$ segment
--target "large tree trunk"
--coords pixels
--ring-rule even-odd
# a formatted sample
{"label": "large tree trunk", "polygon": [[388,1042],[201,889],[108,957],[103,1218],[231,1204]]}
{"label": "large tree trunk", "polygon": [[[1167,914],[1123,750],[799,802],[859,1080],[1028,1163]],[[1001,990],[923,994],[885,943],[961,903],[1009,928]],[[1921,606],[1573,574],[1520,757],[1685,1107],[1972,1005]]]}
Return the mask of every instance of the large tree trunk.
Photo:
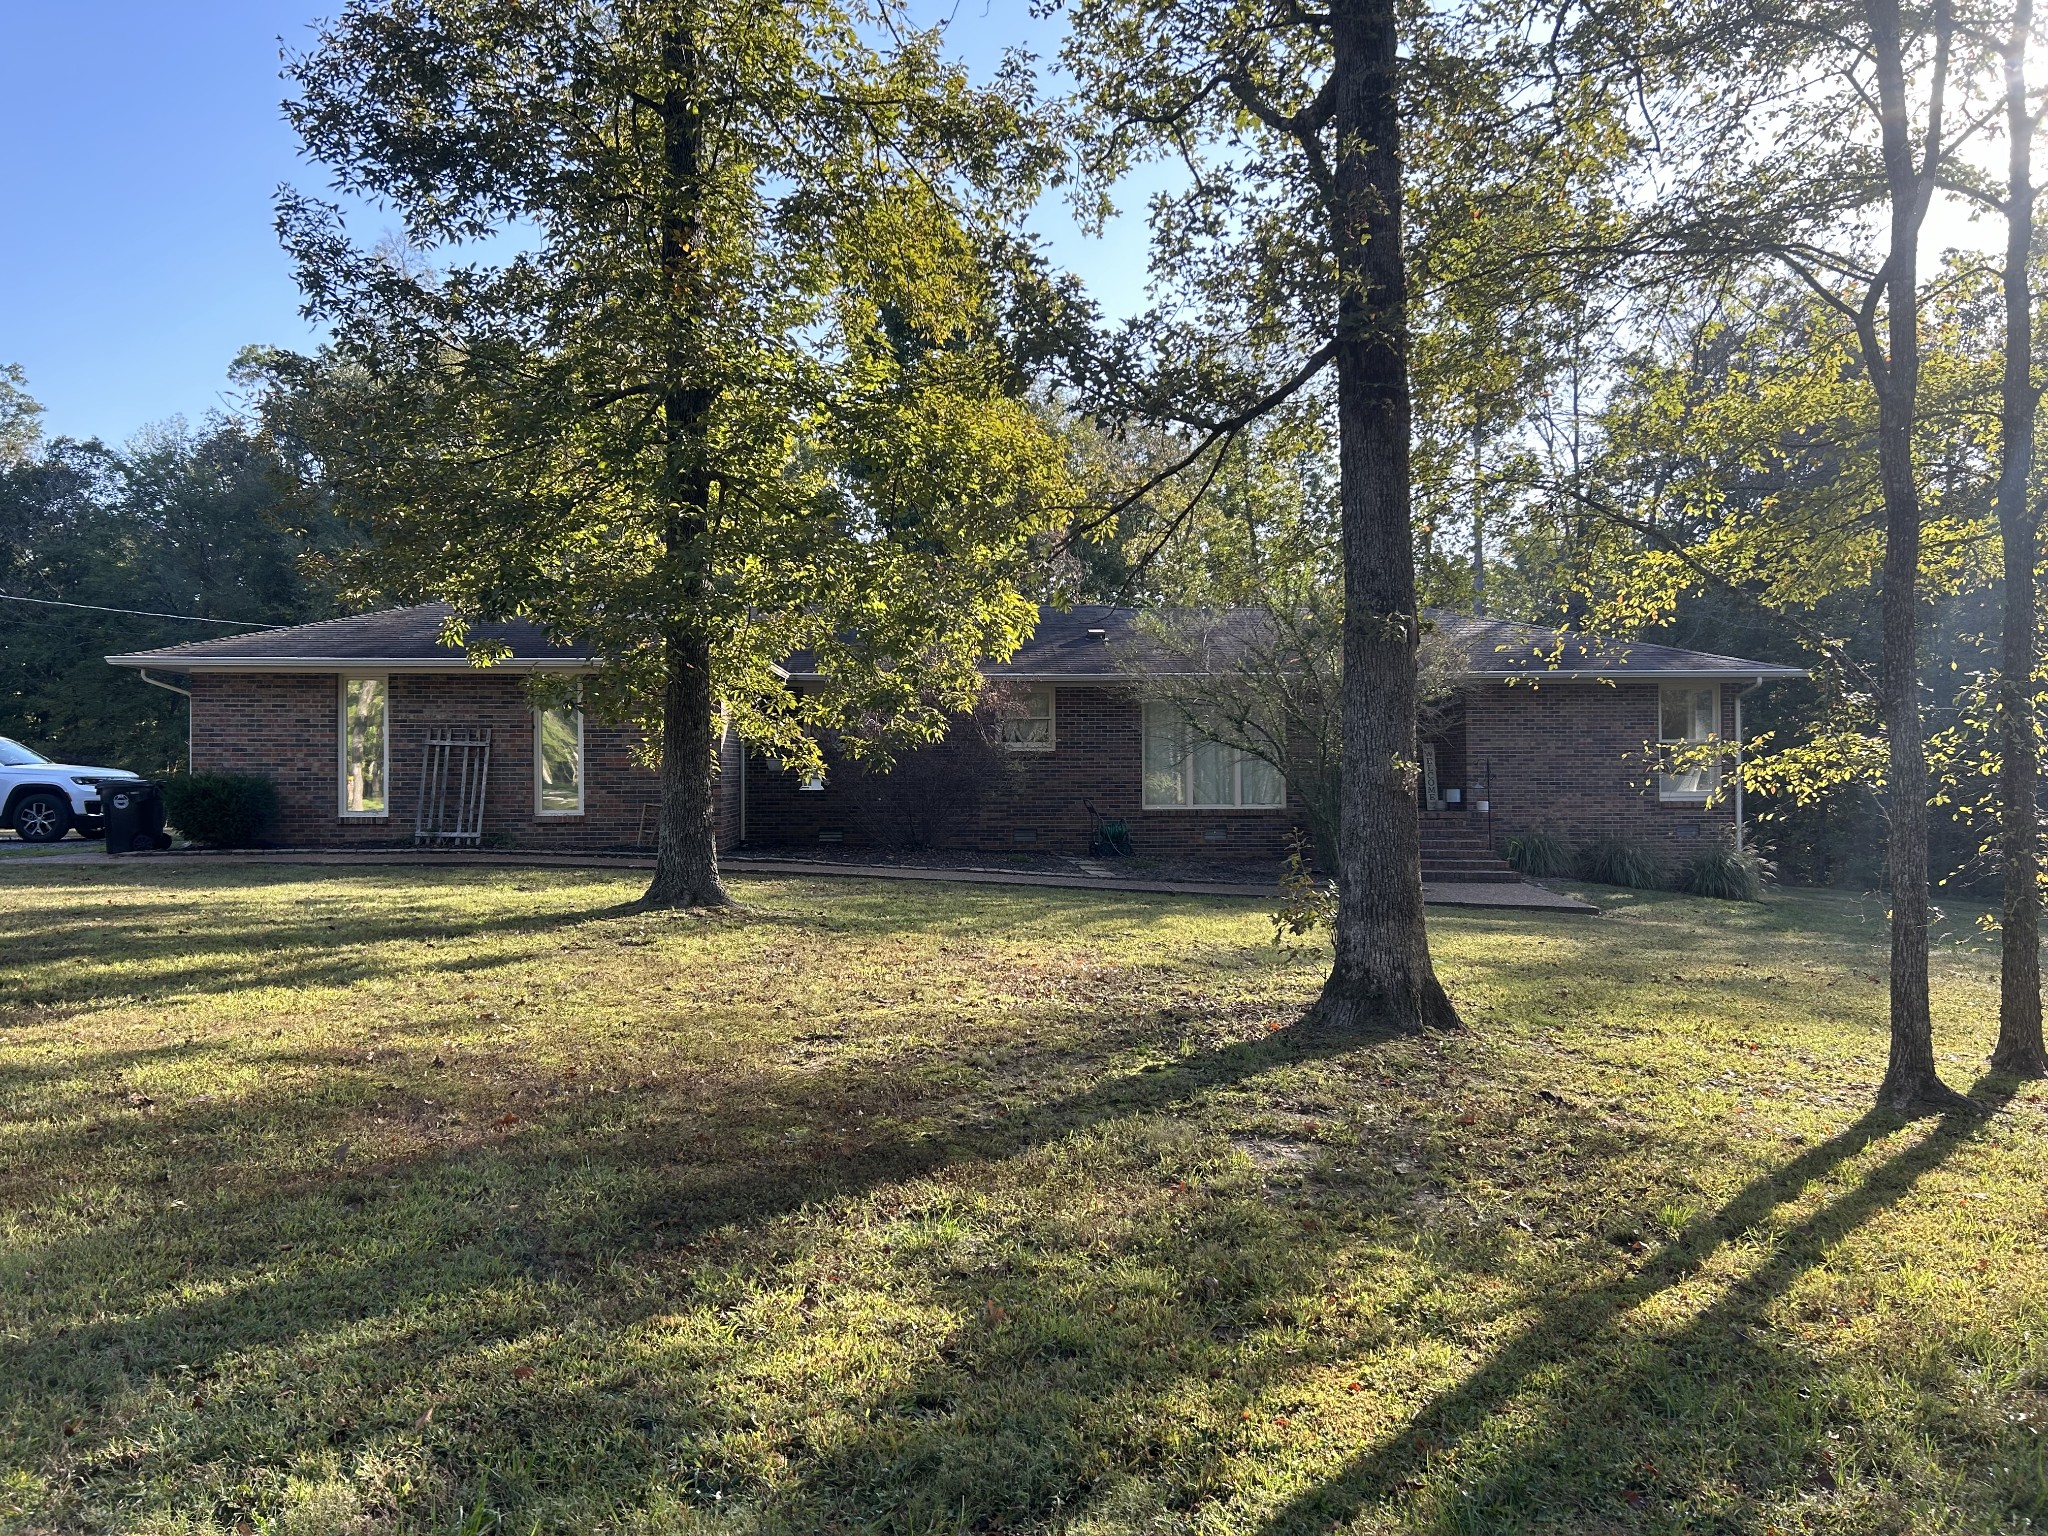
{"label": "large tree trunk", "polygon": [[2037,665],[2036,567],[2039,532],[2029,493],[2039,393],[2031,370],[2032,312],[2029,273],[2034,197],[2031,179],[2032,120],[2026,90],[2025,53],[2031,34],[2032,0],[2017,0],[2005,61],[2009,147],[2006,255],[2003,273],[2005,328],[2002,392],[2002,458],[1997,498],[2004,562],[2004,606],[1999,704],[2001,741],[2000,842],[2004,882],[1999,1033],[1990,1064],[1997,1070],[2025,1076],[2048,1076],[2048,1051],[2044,1051],[2040,967],[2040,870],[2038,816],[2039,744],[2033,705],[2033,679]]}
{"label": "large tree trunk", "polygon": [[[1886,531],[1881,600],[1883,706],[1889,749],[1890,1051],[1879,1104],[1908,1114],[1952,1105],[1960,1097],[1941,1082],[1934,1064],[1929,991],[1929,869],[1926,765],[1918,679],[1918,575],[1922,520],[1912,456],[1919,369],[1917,246],[1924,211],[1920,195],[1922,175],[1909,125],[1902,30],[1897,0],[1869,0],[1883,151],[1890,205],[1890,247],[1885,271],[1886,339],[1881,348],[1869,331],[1863,340],[1878,403],[1880,472]],[[1939,86],[1928,118],[1930,139],[1940,135]]]}
{"label": "large tree trunk", "polygon": [[711,726],[714,705],[710,646],[700,623],[710,576],[709,526],[712,478],[707,460],[706,435],[715,396],[704,384],[702,333],[710,308],[700,255],[703,241],[703,126],[696,38],[689,25],[672,28],[664,40],[663,64],[666,82],[661,111],[667,181],[661,225],[661,263],[669,309],[670,343],[663,400],[665,517],[661,600],[673,618],[665,625],[660,810],[656,868],[643,903],[662,906],[720,905],[730,900],[718,876],[715,839],[715,789]]}
{"label": "large tree trunk", "polygon": [[647,905],[696,907],[725,904],[729,898],[719,878],[716,859],[712,721],[713,715],[709,649],[701,636],[680,628],[666,637],[661,756],[659,840],[655,871],[644,901]]}
{"label": "large tree trunk", "polygon": [[1332,233],[1341,283],[1334,360],[1338,381],[1341,535],[1344,574],[1341,840],[1334,968],[1304,1025],[1339,1033],[1405,1032],[1458,1025],[1457,1015],[1433,971],[1425,930],[1420,871],[1416,727],[1418,630],[1410,503],[1410,428],[1395,5],[1392,0],[1337,0],[1331,7],[1337,149]]}

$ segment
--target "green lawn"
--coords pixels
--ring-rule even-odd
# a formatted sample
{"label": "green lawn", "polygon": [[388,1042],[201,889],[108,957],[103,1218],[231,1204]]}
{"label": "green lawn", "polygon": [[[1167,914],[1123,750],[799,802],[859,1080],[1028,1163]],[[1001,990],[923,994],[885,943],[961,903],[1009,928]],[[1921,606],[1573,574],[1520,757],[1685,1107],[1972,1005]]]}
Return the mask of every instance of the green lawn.
{"label": "green lawn", "polygon": [[1473,1029],[1433,1042],[1312,1049],[1281,1030],[1319,980],[1319,954],[1275,952],[1256,903],[821,880],[742,880],[743,915],[721,920],[630,913],[637,876],[33,864],[0,867],[0,1522],[6,1532],[1249,1532],[2005,1531],[2048,1522],[2048,1092],[1979,1080],[1996,994],[1982,948],[1946,947],[1935,962],[1944,1070],[2001,1110],[1971,1129],[1866,1117],[1883,1056],[1880,910],[1864,901],[1783,895],[1762,908],[1620,896],[1601,920],[1477,914],[1433,918],[1440,964]]}

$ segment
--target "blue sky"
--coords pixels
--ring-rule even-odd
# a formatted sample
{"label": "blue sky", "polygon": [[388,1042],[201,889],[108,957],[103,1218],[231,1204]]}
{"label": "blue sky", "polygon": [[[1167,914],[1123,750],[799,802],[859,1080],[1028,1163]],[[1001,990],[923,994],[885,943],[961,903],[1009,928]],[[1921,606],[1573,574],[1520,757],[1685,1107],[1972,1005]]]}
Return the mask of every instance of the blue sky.
{"label": "blue sky", "polygon": [[[310,21],[336,7],[299,0],[0,0],[0,260],[0,361],[23,364],[50,433],[124,441],[145,425],[179,414],[195,421],[225,401],[231,358],[246,343],[305,346],[313,339],[271,228],[273,190],[286,179],[317,185],[280,116],[279,39],[300,43]],[[1083,238],[1060,208],[1048,208],[1037,222],[1061,263],[1082,272],[1106,307],[1127,313],[1141,297],[1146,256],[1141,220],[1128,217],[1101,242]],[[1057,45],[1051,24],[1031,21],[1025,0],[962,0],[946,6],[962,56],[978,70],[992,64],[1004,45],[1023,43],[1046,55]]]}

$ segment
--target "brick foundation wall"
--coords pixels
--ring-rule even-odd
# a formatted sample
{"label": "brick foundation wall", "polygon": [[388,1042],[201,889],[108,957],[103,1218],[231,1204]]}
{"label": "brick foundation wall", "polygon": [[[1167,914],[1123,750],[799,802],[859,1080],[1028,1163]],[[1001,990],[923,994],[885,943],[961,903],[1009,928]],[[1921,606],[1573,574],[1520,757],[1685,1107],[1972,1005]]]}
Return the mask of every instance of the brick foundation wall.
{"label": "brick foundation wall", "polygon": [[[586,718],[584,732],[584,812],[575,816],[541,816],[536,811],[534,714],[519,674],[481,672],[389,675],[389,816],[378,818],[343,817],[339,812],[339,673],[203,673],[191,677],[192,770],[257,775],[270,779],[278,789],[282,817],[276,840],[291,847],[411,843],[426,733],[430,727],[488,728],[492,733],[483,825],[484,845],[574,849],[652,846],[659,780],[636,760],[637,731]],[[722,847],[738,841],[738,774],[718,780],[717,834]]]}
{"label": "brick foundation wall", "polygon": [[[1226,859],[1279,860],[1298,818],[1295,810],[1148,810],[1142,806],[1140,704],[1133,692],[1117,687],[1059,685],[1056,690],[1053,750],[1015,753],[1012,781],[987,795],[971,821],[943,840],[944,846],[976,851],[1031,849],[1084,856],[1090,846],[1090,802],[1107,818],[1127,821],[1134,851],[1140,855],[1202,855]],[[746,842],[751,846],[817,845],[823,832],[850,846],[878,841],[841,777],[828,773],[824,790],[802,791],[799,777],[755,756],[747,766]]]}
{"label": "brick foundation wall", "polygon": [[[1561,682],[1481,685],[1465,690],[1461,710],[1463,778],[1468,805],[1490,799],[1492,831],[1497,840],[1525,830],[1546,829],[1574,843],[1615,835],[1640,841],[1668,859],[1688,858],[1709,840],[1731,836],[1735,824],[1731,792],[1712,805],[1660,801],[1651,751],[1659,730],[1659,688],[1656,682]],[[1734,699],[1744,680],[1720,682],[1722,739],[1734,738]]]}

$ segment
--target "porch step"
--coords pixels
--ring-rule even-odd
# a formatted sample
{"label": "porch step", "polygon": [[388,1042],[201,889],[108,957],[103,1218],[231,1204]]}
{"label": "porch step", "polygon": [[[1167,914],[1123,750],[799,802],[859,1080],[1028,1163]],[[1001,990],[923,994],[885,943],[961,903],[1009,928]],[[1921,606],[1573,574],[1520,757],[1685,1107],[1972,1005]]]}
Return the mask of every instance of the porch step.
{"label": "porch step", "polygon": [[1420,819],[1422,877],[1426,880],[1450,883],[1513,883],[1521,878],[1493,849],[1485,833],[1463,812],[1423,812]]}

